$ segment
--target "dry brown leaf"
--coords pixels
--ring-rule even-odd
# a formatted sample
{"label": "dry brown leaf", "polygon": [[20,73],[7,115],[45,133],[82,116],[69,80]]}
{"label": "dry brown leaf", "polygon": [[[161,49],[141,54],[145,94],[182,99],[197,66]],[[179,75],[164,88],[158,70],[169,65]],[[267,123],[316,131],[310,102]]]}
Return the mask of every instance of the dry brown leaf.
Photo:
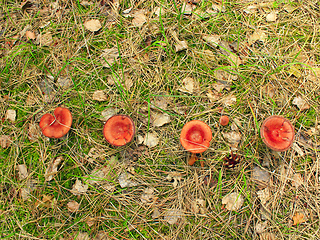
{"label": "dry brown leaf", "polygon": [[82,184],[81,180],[77,179],[75,183],[72,188],[71,193],[77,196],[78,195],[80,195],[86,193],[88,189],[88,185]]}
{"label": "dry brown leaf", "polygon": [[267,187],[270,181],[270,176],[269,172],[268,172],[264,170],[258,166],[254,166],[253,168],[252,175],[252,180],[257,183],[258,187],[261,189]]}
{"label": "dry brown leaf", "polygon": [[292,102],[292,104],[297,106],[301,111],[306,110],[307,110],[311,107],[310,106],[303,98],[299,97],[295,97]]}
{"label": "dry brown leaf", "polygon": [[158,138],[156,133],[147,133],[144,138],[143,143],[145,145],[149,147],[149,148],[156,147],[154,146],[158,145],[159,142],[159,138]]}
{"label": "dry brown leaf", "polygon": [[156,189],[152,188],[146,188],[140,198],[141,202],[145,204],[149,203],[155,200],[156,199],[158,198],[154,195],[154,190]]}
{"label": "dry brown leaf", "polygon": [[166,211],[164,215],[164,221],[168,222],[169,224],[173,224],[177,223],[177,222],[181,217],[182,219],[182,214],[180,210],[178,209],[173,209]]}
{"label": "dry brown leaf", "polygon": [[158,208],[155,208],[153,211],[152,218],[154,219],[159,218],[159,217],[161,214]]}
{"label": "dry brown leaf", "polygon": [[111,107],[109,108],[108,108],[104,110],[101,112],[102,118],[100,120],[104,122],[105,122],[112,116],[117,114],[118,112],[115,108]]}
{"label": "dry brown leaf", "polygon": [[302,185],[304,181],[302,175],[299,173],[297,173],[292,176],[292,180],[291,182],[292,186],[296,187],[297,188]]}
{"label": "dry brown leaf", "polygon": [[27,98],[26,101],[26,105],[29,106],[33,106],[37,101],[33,94],[31,93],[30,93]]}
{"label": "dry brown leaf", "polygon": [[276,21],[277,17],[277,12],[273,11],[271,12],[270,13],[266,15],[266,21],[268,22],[272,22]]}
{"label": "dry brown leaf", "polygon": [[59,86],[63,89],[67,89],[73,86],[73,82],[71,78],[67,76],[59,76],[57,80],[57,82],[58,86]]}
{"label": "dry brown leaf", "polygon": [[166,114],[168,113],[163,113],[161,114],[156,114],[153,116],[154,120],[153,122],[153,126],[158,127],[162,126],[168,123],[170,123],[171,119],[170,120],[170,115]]}
{"label": "dry brown leaf", "polygon": [[11,145],[12,141],[11,137],[7,135],[1,135],[0,138],[0,144],[2,148],[7,148]]}
{"label": "dry brown leaf", "polygon": [[251,14],[255,13],[258,8],[258,5],[250,5],[248,6],[244,9],[245,14],[246,13],[247,14]]}
{"label": "dry brown leaf", "polygon": [[26,30],[25,35],[28,41],[29,40],[31,39],[32,40],[36,39],[36,36],[34,32],[32,31],[27,31]]}
{"label": "dry brown leaf", "polygon": [[134,19],[133,17],[132,24],[136,27],[142,27],[147,21],[147,16],[145,15],[146,11],[142,9],[137,11],[133,14]]}
{"label": "dry brown leaf", "polygon": [[42,198],[42,200],[37,200],[35,204],[35,206],[36,208],[40,206],[42,206],[48,208],[52,206],[53,200],[55,200],[53,196],[49,195],[43,195]]}
{"label": "dry brown leaf", "polygon": [[295,225],[303,223],[307,221],[308,221],[307,216],[301,211],[296,211],[292,218],[293,222],[293,225]]}
{"label": "dry brown leaf", "polygon": [[102,27],[100,21],[96,19],[91,19],[93,20],[89,20],[84,23],[84,27],[88,30],[92,32],[95,32],[101,29]]}
{"label": "dry brown leaf", "polygon": [[188,49],[188,46],[186,41],[178,41],[178,42],[175,46],[175,51],[178,52]]}
{"label": "dry brown leaf", "polygon": [[33,123],[29,123],[28,132],[28,137],[29,141],[33,142],[37,140],[38,140],[41,135],[41,133],[40,135],[41,130],[39,126],[39,124]]}
{"label": "dry brown leaf", "polygon": [[28,179],[25,184],[23,188],[20,189],[20,194],[22,198],[23,202],[24,201],[30,198],[30,194],[36,189],[36,181],[32,179]]}
{"label": "dry brown leaf", "polygon": [[[215,78],[223,83],[224,82],[232,83],[231,82],[238,79],[238,76],[235,74],[229,72],[229,71],[221,69],[215,69],[214,74]],[[230,87],[229,88],[230,90]]]}
{"label": "dry brown leaf", "polygon": [[67,204],[68,211],[73,212],[71,213],[77,212],[80,206],[80,205],[79,203],[75,201],[72,201]]}
{"label": "dry brown leaf", "polygon": [[15,121],[16,117],[16,111],[11,109],[8,109],[6,112],[5,119],[11,121],[13,123]]}
{"label": "dry brown leaf", "polygon": [[221,40],[221,37],[218,35],[204,35],[202,36],[203,38],[206,42],[214,47],[216,47],[220,44]]}
{"label": "dry brown leaf", "polygon": [[249,36],[248,40],[248,44],[251,45],[257,41],[261,41],[264,42],[266,40],[267,36],[266,32],[260,29],[257,29],[253,34]]}
{"label": "dry brown leaf", "polygon": [[230,90],[230,86],[227,82],[223,81],[224,82],[220,81],[218,81],[212,85],[214,90],[218,93],[219,93],[223,90],[225,89],[229,91]]}
{"label": "dry brown leaf", "polygon": [[103,67],[109,68],[113,65],[117,58],[119,58],[119,54],[118,49],[117,47],[115,47],[108,49],[104,49],[103,52],[100,57],[101,59],[101,61],[100,61]]}
{"label": "dry brown leaf", "polygon": [[214,102],[218,101],[221,97],[221,93],[220,95],[219,93],[215,91],[213,92],[212,90],[208,90],[207,94],[207,98],[208,97],[210,102]]}
{"label": "dry brown leaf", "polygon": [[106,93],[102,90],[96,90],[93,94],[93,100],[99,101],[103,102],[101,101],[107,101],[108,99],[108,97]]}
{"label": "dry brown leaf", "polygon": [[231,132],[223,133],[222,134],[225,139],[230,143],[230,146],[232,150],[237,150],[238,148],[238,146],[241,140],[241,136],[240,132],[232,131]]}
{"label": "dry brown leaf", "polygon": [[222,103],[227,107],[229,107],[233,105],[237,102],[237,98],[232,94],[229,95],[221,100]]}
{"label": "dry brown leaf", "polygon": [[25,164],[22,164],[17,166],[18,173],[18,177],[20,181],[26,179],[28,177],[28,173],[27,168]]}
{"label": "dry brown leaf", "polygon": [[119,175],[118,180],[121,188],[129,187],[133,187],[138,185],[139,184],[135,181],[131,179],[135,177],[131,174],[125,171],[126,172],[123,172]]}
{"label": "dry brown leaf", "polygon": [[182,80],[182,85],[178,90],[182,92],[190,93],[190,94],[194,93],[194,92],[197,88],[197,84],[196,84],[194,79],[190,77],[187,77]]}
{"label": "dry brown leaf", "polygon": [[85,1],[86,0],[82,1],[81,0],[80,5],[81,5],[85,7],[87,7],[93,4],[93,2]]}
{"label": "dry brown leaf", "polygon": [[50,46],[52,44],[53,40],[52,36],[50,32],[44,34],[40,33],[37,37],[36,42],[36,44],[40,44],[40,46]]}
{"label": "dry brown leaf", "polygon": [[153,109],[157,109],[166,110],[168,105],[168,100],[169,100],[171,99],[165,96],[168,95],[166,92],[162,92],[158,94],[160,95],[159,96],[155,96],[154,98],[155,99],[151,101],[151,106],[149,106]]}
{"label": "dry brown leaf", "polygon": [[195,214],[199,214],[197,213],[204,214],[206,213],[206,201],[203,199],[197,199],[193,201],[192,200],[191,207],[191,211]]}
{"label": "dry brown leaf", "polygon": [[[86,224],[90,227],[91,227],[95,224],[96,220],[95,218],[87,217],[85,223],[86,221]],[[104,239],[103,237],[101,240]],[[94,239],[96,240],[96,238]]]}
{"label": "dry brown leaf", "polygon": [[257,191],[257,194],[261,202],[261,204],[266,204],[270,197],[270,190],[268,187],[262,190]]}
{"label": "dry brown leaf", "polygon": [[262,233],[260,235],[260,240],[276,240],[276,237],[274,233],[266,232]]}
{"label": "dry brown leaf", "polygon": [[173,180],[173,184],[172,182],[174,188],[176,188],[181,180],[182,180],[182,174],[178,172],[171,172],[171,174],[170,172],[166,178],[166,180],[170,181],[171,183]]}
{"label": "dry brown leaf", "polygon": [[49,166],[47,168],[44,177],[45,175],[45,180],[47,181],[51,181],[56,173],[58,172],[58,167],[63,160],[63,158],[64,157],[60,156],[56,158],[49,164]]}
{"label": "dry brown leaf", "polygon": [[185,1],[184,0],[181,11],[184,15],[191,15],[193,10],[195,9],[195,5],[192,4]]}
{"label": "dry brown leaf", "polygon": [[239,194],[235,192],[233,192],[223,197],[222,201],[222,205],[223,204],[227,205],[224,207],[230,211],[236,211],[240,209],[244,202],[244,199],[241,194]]}
{"label": "dry brown leaf", "polygon": [[255,225],[255,232],[258,234],[260,234],[264,232],[268,224],[268,222],[266,221],[258,223]]}
{"label": "dry brown leaf", "polygon": [[305,153],[303,149],[301,148],[300,147],[297,143],[294,142],[292,146],[292,148],[296,153],[297,151],[298,155],[302,157],[305,156]]}

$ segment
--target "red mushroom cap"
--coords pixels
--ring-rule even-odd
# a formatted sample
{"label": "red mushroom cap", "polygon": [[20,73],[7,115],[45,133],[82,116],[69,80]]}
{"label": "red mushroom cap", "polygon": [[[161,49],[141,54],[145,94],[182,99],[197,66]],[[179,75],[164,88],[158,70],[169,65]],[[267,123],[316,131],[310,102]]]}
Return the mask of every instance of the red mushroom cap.
{"label": "red mushroom cap", "polygon": [[66,108],[58,107],[57,107],[54,112],[54,117],[50,114],[45,114],[41,119],[39,125],[43,134],[47,137],[52,138],[60,138],[66,134],[68,133],[72,124],[72,116],[70,110]]}
{"label": "red mushroom cap", "polygon": [[278,116],[274,115],[276,116],[271,116],[265,119],[261,126],[260,132],[262,140],[267,146],[273,150],[278,151],[285,151],[289,149],[291,147],[294,140],[295,135],[295,131],[293,126],[290,122],[290,121],[285,118],[281,116]]}
{"label": "red mushroom cap", "polygon": [[109,118],[105,124],[103,130],[103,134],[105,138],[111,145],[118,146],[123,146],[130,142],[133,138],[135,133],[135,125],[132,119],[128,116],[119,114],[120,115],[115,115]]}
{"label": "red mushroom cap", "polygon": [[180,141],[183,147],[188,151],[192,153],[201,153],[205,151],[210,145],[210,142],[212,138],[212,132],[210,128],[207,124],[202,121],[198,120],[194,120],[185,124],[183,128],[182,129],[180,137]]}
{"label": "red mushroom cap", "polygon": [[225,115],[222,115],[219,120],[219,123],[223,126],[224,126],[228,125],[229,121],[229,117]]}

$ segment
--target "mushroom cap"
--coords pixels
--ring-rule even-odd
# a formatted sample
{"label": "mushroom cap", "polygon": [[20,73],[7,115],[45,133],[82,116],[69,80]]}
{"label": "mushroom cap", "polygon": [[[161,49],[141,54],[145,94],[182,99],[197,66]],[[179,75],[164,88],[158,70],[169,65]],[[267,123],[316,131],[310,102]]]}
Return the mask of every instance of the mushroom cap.
{"label": "mushroom cap", "polygon": [[126,115],[119,114],[113,116],[108,119],[104,126],[103,130],[103,134],[105,138],[111,145],[116,146],[123,146],[130,142],[133,138],[135,133],[135,125],[133,121],[130,117]]}
{"label": "mushroom cap", "polygon": [[68,133],[72,124],[72,116],[70,110],[66,108],[58,107],[57,107],[54,112],[54,117],[50,114],[45,114],[41,119],[39,125],[43,134],[47,137],[52,138],[60,138],[66,134]]}
{"label": "mushroom cap", "polygon": [[182,129],[180,137],[180,141],[183,147],[188,151],[192,153],[201,153],[205,151],[210,145],[210,141],[212,140],[212,132],[210,128],[207,124],[202,121],[198,120],[193,120],[187,123],[186,123]]}
{"label": "mushroom cap", "polygon": [[225,115],[222,115],[219,120],[219,123],[223,126],[224,126],[228,125],[229,121],[229,117]]}
{"label": "mushroom cap", "polygon": [[295,135],[295,131],[293,126],[288,119],[285,118],[281,116],[274,115],[269,117],[265,119],[261,126],[260,133],[261,137],[263,141],[267,146],[273,150],[278,151],[285,151],[289,149],[292,145],[294,140]]}

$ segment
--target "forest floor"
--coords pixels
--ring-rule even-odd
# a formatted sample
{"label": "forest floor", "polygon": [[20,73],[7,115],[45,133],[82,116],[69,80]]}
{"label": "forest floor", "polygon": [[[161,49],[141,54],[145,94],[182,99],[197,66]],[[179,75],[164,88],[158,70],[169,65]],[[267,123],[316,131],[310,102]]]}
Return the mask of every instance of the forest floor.
{"label": "forest floor", "polygon": [[[320,166],[319,162],[320,138],[320,77],[320,1],[202,1],[157,0],[153,1],[119,0],[84,1],[62,0],[53,1],[43,0],[14,1],[8,0],[0,3],[0,189],[0,239],[7,239],[217,239],[259,239],[263,240],[288,239],[320,239]],[[283,152],[275,152],[268,148],[260,137],[260,128],[263,120],[272,115],[280,115],[288,119],[295,128],[295,139],[291,148]],[[211,128],[213,136],[209,147],[192,166],[187,165],[191,154],[182,147],[179,140],[182,128],[188,122],[195,119],[203,121]],[[105,120],[116,113],[129,115],[137,126],[134,140],[122,147],[114,147],[107,143],[102,132]],[[73,119],[71,129],[63,138],[49,139],[42,134],[38,123],[44,114],[53,112],[58,106],[70,109]],[[223,114],[230,118],[228,126],[221,126],[218,121]],[[230,160],[231,155],[239,157]]]}

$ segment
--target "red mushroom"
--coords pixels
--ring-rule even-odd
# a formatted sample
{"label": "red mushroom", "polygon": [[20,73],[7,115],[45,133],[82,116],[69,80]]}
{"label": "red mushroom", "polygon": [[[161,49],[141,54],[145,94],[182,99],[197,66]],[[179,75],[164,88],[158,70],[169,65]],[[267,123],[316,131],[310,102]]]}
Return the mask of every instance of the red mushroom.
{"label": "red mushroom", "polygon": [[119,114],[120,115],[115,115],[109,118],[105,124],[103,130],[103,134],[105,138],[111,145],[118,146],[123,146],[130,142],[133,138],[135,133],[135,125],[132,119],[128,116]]}
{"label": "red mushroom", "polygon": [[210,128],[207,124],[202,121],[198,120],[193,120],[184,125],[182,129],[180,137],[180,141],[183,147],[188,151],[192,153],[191,157],[189,161],[189,165],[193,165],[193,164],[197,159],[196,154],[204,152],[210,145],[210,142],[212,138],[212,132]]}
{"label": "red mushroom", "polygon": [[224,126],[228,125],[229,121],[229,117],[225,115],[222,115],[219,120],[219,123],[223,126]]}
{"label": "red mushroom", "polygon": [[67,134],[72,124],[72,116],[70,110],[66,108],[58,107],[57,107],[54,112],[54,116],[48,113],[43,116],[42,117],[40,121],[39,125],[43,134],[47,137],[52,138],[60,138]]}
{"label": "red mushroom", "polygon": [[278,151],[285,151],[289,149],[291,147],[294,140],[295,133],[294,128],[290,121],[285,118],[284,117],[275,115],[276,116],[271,116],[265,119],[261,126],[260,132],[262,140],[267,146],[273,150]]}

